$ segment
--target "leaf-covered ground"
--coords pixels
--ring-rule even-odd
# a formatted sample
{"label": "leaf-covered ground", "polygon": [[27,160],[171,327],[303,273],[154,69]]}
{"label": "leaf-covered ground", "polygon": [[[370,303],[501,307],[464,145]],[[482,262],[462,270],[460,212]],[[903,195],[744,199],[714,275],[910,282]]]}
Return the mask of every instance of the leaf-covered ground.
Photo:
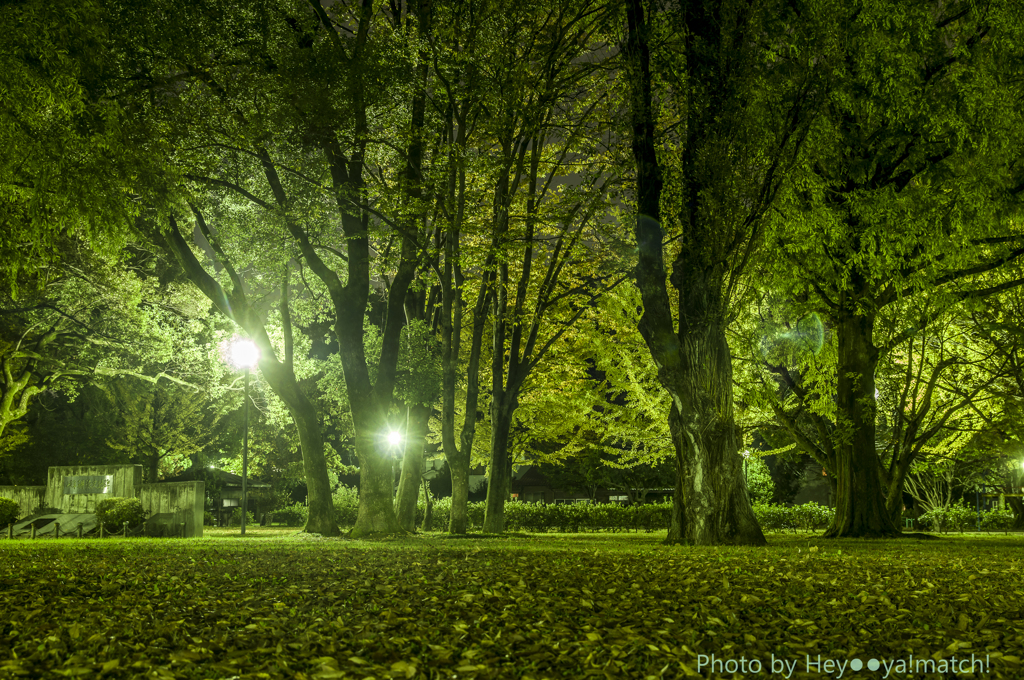
{"label": "leaf-covered ground", "polygon": [[[973,677],[1024,678],[1024,592],[1021,537],[949,538],[934,541],[832,542],[806,536],[775,537],[768,548],[707,549],[660,545],[657,535],[542,536],[512,539],[455,540],[432,537],[376,542],[299,539],[255,531],[245,539],[0,541],[0,677],[363,678],[563,678],[734,677],[835,678],[955,677],[949,669],[964,677],[972,654],[988,666],[975,666]],[[855,671],[854,660],[884,664]]]}

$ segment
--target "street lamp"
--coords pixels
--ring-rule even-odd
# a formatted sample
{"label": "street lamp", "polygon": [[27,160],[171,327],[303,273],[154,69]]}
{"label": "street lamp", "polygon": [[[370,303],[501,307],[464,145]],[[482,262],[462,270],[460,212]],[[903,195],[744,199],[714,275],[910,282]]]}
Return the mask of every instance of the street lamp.
{"label": "street lamp", "polygon": [[249,398],[248,394],[249,388],[249,377],[250,369],[255,366],[259,358],[259,352],[253,342],[248,340],[238,339],[231,344],[231,360],[236,367],[244,369],[244,425],[243,448],[242,487],[240,531],[241,535],[245,536],[247,504],[247,473]]}

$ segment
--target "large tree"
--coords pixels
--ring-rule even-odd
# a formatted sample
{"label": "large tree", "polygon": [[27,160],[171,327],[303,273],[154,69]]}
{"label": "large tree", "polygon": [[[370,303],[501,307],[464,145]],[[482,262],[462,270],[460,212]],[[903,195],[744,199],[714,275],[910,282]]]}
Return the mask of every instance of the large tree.
{"label": "large tree", "polygon": [[753,514],[745,487],[733,404],[732,357],[726,335],[736,293],[751,257],[763,241],[767,213],[798,153],[822,86],[812,65],[825,61],[808,53],[803,27],[813,16],[799,16],[797,8],[785,2],[737,2],[722,0],[646,7],[642,0],[626,2],[624,47],[635,174],[635,234],[638,250],[636,281],[645,309],[638,326],[657,366],[659,381],[672,397],[669,423],[675,445],[678,476],[669,540],[701,544],[763,544],[765,540]]}
{"label": "large tree", "polygon": [[893,519],[899,511],[903,479],[914,456],[903,456],[888,470],[876,452],[876,389],[880,366],[960,302],[980,300],[1022,283],[1020,279],[990,282],[985,274],[1024,256],[1024,235],[1014,217],[1016,197],[1020,192],[1020,8],[1017,2],[997,2],[981,7],[969,2],[880,2],[837,9],[831,19],[841,59],[790,191],[779,205],[779,226],[772,251],[780,256],[772,269],[790,298],[821,314],[835,336],[835,425],[829,463],[837,484],[837,511],[828,536],[892,536],[900,532]]}
{"label": "large tree", "polygon": [[[155,26],[150,11],[131,12],[129,24],[150,27],[145,48],[137,53],[140,75],[161,97],[140,109],[154,127],[173,131],[174,172],[186,181],[176,192],[191,202],[185,213],[164,202],[169,228],[166,244],[180,259],[191,279],[256,341],[262,351],[260,371],[289,407],[299,427],[310,492],[312,532],[337,533],[332,525],[321,434],[315,410],[296,385],[288,329],[283,350],[273,346],[249,291],[283,275],[282,299],[289,288],[286,262],[297,260],[325,286],[353,422],[361,475],[360,514],[352,535],[400,532],[391,501],[391,471],[384,438],[393,395],[406,294],[422,260],[420,183],[422,157],[423,69],[415,65],[430,24],[427,4],[378,10],[370,3],[321,5],[284,2],[268,7],[262,3],[225,7],[216,20],[199,9],[176,7]],[[198,226],[231,283],[230,292],[205,271],[189,246],[183,224]],[[365,313],[372,300],[383,305],[381,351],[372,380],[364,348]],[[188,26],[192,40],[181,43],[169,26]],[[289,327],[285,300],[281,317]]]}

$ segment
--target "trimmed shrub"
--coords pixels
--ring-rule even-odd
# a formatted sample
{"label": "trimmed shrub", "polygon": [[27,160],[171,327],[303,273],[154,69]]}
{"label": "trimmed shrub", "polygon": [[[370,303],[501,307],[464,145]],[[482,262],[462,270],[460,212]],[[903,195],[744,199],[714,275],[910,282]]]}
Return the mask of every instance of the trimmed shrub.
{"label": "trimmed shrub", "polygon": [[1015,518],[1014,513],[1009,510],[995,509],[981,512],[981,528],[987,531],[998,530],[1002,530],[1007,534],[1014,524]]}
{"label": "trimmed shrub", "polygon": [[806,530],[823,530],[828,527],[834,517],[834,509],[819,505],[815,502],[811,501],[801,505],[791,507],[794,517],[794,522],[798,528]]}
{"label": "trimmed shrub", "polygon": [[0,498],[0,529],[14,523],[19,518],[20,512],[20,508],[16,502],[7,498]]}
{"label": "trimmed shrub", "polygon": [[977,520],[977,513],[975,509],[962,505],[953,505],[943,508],[935,508],[918,516],[918,522],[924,527],[934,532],[948,533],[951,529],[962,532],[967,528],[976,526]]}
{"label": "trimmed shrub", "polygon": [[834,509],[819,505],[813,501],[802,505],[796,506],[765,504],[753,504],[753,511],[763,531],[770,532],[795,531],[799,529],[808,530],[820,530],[826,528],[831,522],[834,516]]}
{"label": "trimmed shrub", "polygon": [[789,506],[778,504],[756,504],[752,506],[756,518],[763,532],[779,532],[789,530],[795,530],[797,528],[794,514]]}
{"label": "trimmed shrub", "polygon": [[[505,504],[505,524],[507,530],[542,533],[552,531],[569,532],[592,531],[651,531],[667,528],[671,512],[671,501],[663,503],[628,506],[613,503],[605,504],[582,503],[562,504],[545,504],[513,500]],[[433,522],[435,530],[446,531],[449,523],[451,504],[451,497],[436,499],[433,505]],[[468,503],[468,521],[470,529],[482,529],[485,510],[485,502]],[[418,504],[417,522],[421,524],[425,510],[425,502]]]}
{"label": "trimmed shrub", "polygon": [[97,503],[95,513],[99,522],[103,525],[105,530],[109,532],[120,532],[126,522],[130,530],[143,523],[149,513],[144,510],[141,500],[137,498],[108,498]]}
{"label": "trimmed shrub", "polygon": [[[234,507],[229,515],[228,526],[235,527],[240,527],[241,517],[241,507]],[[246,513],[246,523],[247,527],[251,527],[256,524],[253,512],[248,510]]]}
{"label": "trimmed shrub", "polygon": [[305,525],[308,517],[308,508],[300,502],[273,512],[273,521],[291,527],[301,527]]}

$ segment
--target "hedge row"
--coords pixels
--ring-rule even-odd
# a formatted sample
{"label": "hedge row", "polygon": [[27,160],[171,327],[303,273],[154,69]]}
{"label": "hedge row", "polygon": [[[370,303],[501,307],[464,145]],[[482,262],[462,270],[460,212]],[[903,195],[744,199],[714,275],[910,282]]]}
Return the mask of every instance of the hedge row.
{"label": "hedge row", "polygon": [[[668,528],[672,506],[671,501],[652,504],[626,506],[618,504],[550,504],[532,503],[513,500],[505,504],[505,525],[507,530],[543,533],[551,531],[569,532],[592,531],[651,531]],[[768,505],[757,504],[752,507],[763,531],[770,532],[825,529],[832,520],[833,510],[812,502],[799,506]],[[335,496],[335,517],[340,527],[354,526],[358,510],[358,502],[355,493],[345,492]],[[274,512],[274,522],[295,526],[303,526],[309,510],[299,503],[288,508]],[[432,529],[443,530],[449,525],[451,497],[434,500],[432,514]],[[486,503],[472,501],[468,506],[469,529],[482,529]],[[420,501],[417,510],[417,526],[422,526],[426,505]]]}
{"label": "hedge row", "polygon": [[764,532],[775,532],[805,530],[823,530],[830,524],[834,516],[834,509],[820,505],[812,501],[799,506],[792,506],[765,504],[755,504],[753,508],[755,516]]}
{"label": "hedge row", "polygon": [[1001,530],[1007,533],[1014,523],[1015,518],[1012,511],[995,509],[981,512],[979,526],[979,513],[973,508],[966,506],[961,505],[935,509],[922,514],[916,521],[925,529],[938,532],[947,533],[951,530],[957,530],[963,533],[965,529],[981,529],[987,531]]}

